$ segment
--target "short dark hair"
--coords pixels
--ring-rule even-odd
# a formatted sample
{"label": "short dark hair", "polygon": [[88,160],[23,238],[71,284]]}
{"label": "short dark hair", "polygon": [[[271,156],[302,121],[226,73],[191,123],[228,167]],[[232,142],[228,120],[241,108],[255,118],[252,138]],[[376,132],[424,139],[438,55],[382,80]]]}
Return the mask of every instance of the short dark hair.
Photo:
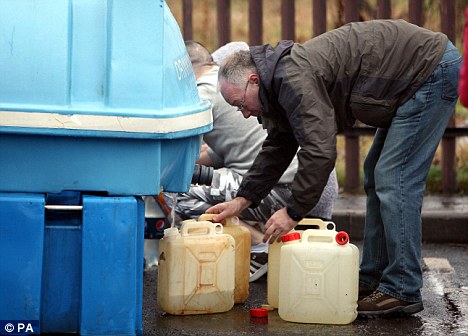
{"label": "short dark hair", "polygon": [[202,44],[193,40],[188,40],[184,42],[193,68],[196,72],[200,70],[203,66],[210,66],[215,64],[211,55],[207,48]]}

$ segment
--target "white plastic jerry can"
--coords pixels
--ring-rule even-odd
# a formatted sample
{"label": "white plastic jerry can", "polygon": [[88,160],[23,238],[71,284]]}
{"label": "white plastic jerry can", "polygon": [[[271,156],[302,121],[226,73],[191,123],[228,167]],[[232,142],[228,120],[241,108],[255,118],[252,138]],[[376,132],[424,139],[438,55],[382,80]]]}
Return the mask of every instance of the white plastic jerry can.
{"label": "white plastic jerry can", "polygon": [[[223,227],[224,233],[230,235],[234,238],[236,247],[235,260],[235,278],[234,301],[236,303],[241,303],[246,301],[249,295],[250,264],[251,235],[249,230],[245,227],[239,224],[239,218],[235,216],[226,218],[226,223]],[[215,214],[203,214],[197,219],[200,221],[212,221]]]}
{"label": "white plastic jerry can", "polygon": [[[267,298],[268,304],[274,308],[278,308],[279,298],[279,287],[280,265],[280,253],[283,242],[279,241],[275,241],[274,243],[269,245],[268,254],[268,262],[267,285]],[[323,220],[316,218],[305,218],[299,222],[297,226],[308,226],[311,228],[316,228],[321,230],[325,230],[329,229],[328,227],[335,232],[335,224],[332,222],[324,222]],[[293,229],[289,233],[296,232],[302,233],[304,230],[297,230]]]}
{"label": "white plastic jerry can", "polygon": [[176,228],[165,229],[164,236],[160,241],[159,252],[159,261],[157,291],[157,302],[161,309],[168,313],[175,315],[216,313],[230,310],[234,306],[235,256],[235,242],[233,237],[223,233],[223,228],[221,224],[216,224],[206,221],[201,222],[189,221],[182,224],[180,231]]}
{"label": "white plastic jerry can", "polygon": [[349,243],[348,233],[332,231],[308,229],[303,232],[300,240],[296,232],[282,237],[284,244],[281,249],[280,264],[279,295],[279,301],[278,314],[284,320],[293,322],[308,323],[333,324],[348,324],[355,320],[357,316],[359,252],[356,246]]}

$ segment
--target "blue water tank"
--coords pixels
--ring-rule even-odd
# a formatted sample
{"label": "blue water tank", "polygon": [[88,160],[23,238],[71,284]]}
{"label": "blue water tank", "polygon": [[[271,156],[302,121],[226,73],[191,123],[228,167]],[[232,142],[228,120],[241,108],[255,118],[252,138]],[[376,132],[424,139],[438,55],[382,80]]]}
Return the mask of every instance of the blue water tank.
{"label": "blue water tank", "polygon": [[28,332],[14,330],[13,335],[46,333],[92,335],[142,335],[143,266],[144,204],[140,197],[105,197],[85,195],[75,192],[68,192],[63,195],[51,195],[24,193],[0,193],[0,312],[0,326],[3,332],[6,323],[32,325]]}
{"label": "blue water tank", "polygon": [[162,187],[166,191],[185,191],[189,188],[195,160],[198,156],[202,134],[212,130],[211,104],[199,97],[191,64],[178,25],[164,0],[116,0],[112,1],[78,0],[61,1],[51,0],[16,0],[0,2],[0,126],[0,192],[47,192],[56,193],[66,190],[106,192],[110,195],[157,195]]}

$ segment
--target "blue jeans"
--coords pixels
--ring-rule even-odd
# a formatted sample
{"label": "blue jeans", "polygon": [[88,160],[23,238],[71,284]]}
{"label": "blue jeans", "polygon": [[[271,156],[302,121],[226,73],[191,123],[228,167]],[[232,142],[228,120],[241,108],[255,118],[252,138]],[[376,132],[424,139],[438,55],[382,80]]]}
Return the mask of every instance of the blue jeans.
{"label": "blue jeans", "polygon": [[365,232],[359,280],[361,284],[407,302],[421,302],[422,273],[421,264],[421,243],[422,237],[421,212],[426,180],[435,152],[454,109],[458,96],[458,82],[461,63],[461,56],[454,45],[448,41],[447,49],[440,62],[429,78],[419,89],[411,99],[399,107],[390,127],[386,129],[378,129],[371,147],[364,163],[364,186],[367,196]]}

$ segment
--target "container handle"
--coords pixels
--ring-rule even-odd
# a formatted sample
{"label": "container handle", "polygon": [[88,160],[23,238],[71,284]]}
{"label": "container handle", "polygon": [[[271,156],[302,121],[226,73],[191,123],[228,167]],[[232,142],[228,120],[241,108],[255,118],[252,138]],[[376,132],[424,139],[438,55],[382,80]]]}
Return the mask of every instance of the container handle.
{"label": "container handle", "polygon": [[204,221],[200,222],[192,221],[194,222],[183,222],[180,230],[182,236],[197,235],[214,235],[223,233],[223,228],[221,224],[216,224],[208,221]]}
{"label": "container handle", "polygon": [[324,230],[310,229],[306,229],[302,234],[301,238],[301,242],[318,242],[331,243],[335,240],[336,231]]}
{"label": "container handle", "polygon": [[[215,214],[210,214],[206,213],[199,216],[198,221],[208,221],[213,222],[213,218],[217,215]],[[226,225],[235,225],[239,224],[239,218],[236,216],[230,216],[225,219],[226,223]]]}
{"label": "container handle", "polygon": [[323,221],[322,219],[316,218],[303,218],[298,224],[299,226],[303,225],[308,226],[312,226],[312,228],[318,227],[317,228],[317,229],[324,230],[334,231],[336,230],[336,226],[334,222],[330,221]]}
{"label": "container handle", "polygon": [[326,227],[325,229],[332,231],[335,231],[336,230],[336,226],[334,222],[330,221],[324,221],[324,223]]}
{"label": "container handle", "polygon": [[326,223],[322,220],[318,218],[305,218],[298,222],[298,225],[316,226],[321,230],[326,230],[327,228],[327,224],[329,223]]}

